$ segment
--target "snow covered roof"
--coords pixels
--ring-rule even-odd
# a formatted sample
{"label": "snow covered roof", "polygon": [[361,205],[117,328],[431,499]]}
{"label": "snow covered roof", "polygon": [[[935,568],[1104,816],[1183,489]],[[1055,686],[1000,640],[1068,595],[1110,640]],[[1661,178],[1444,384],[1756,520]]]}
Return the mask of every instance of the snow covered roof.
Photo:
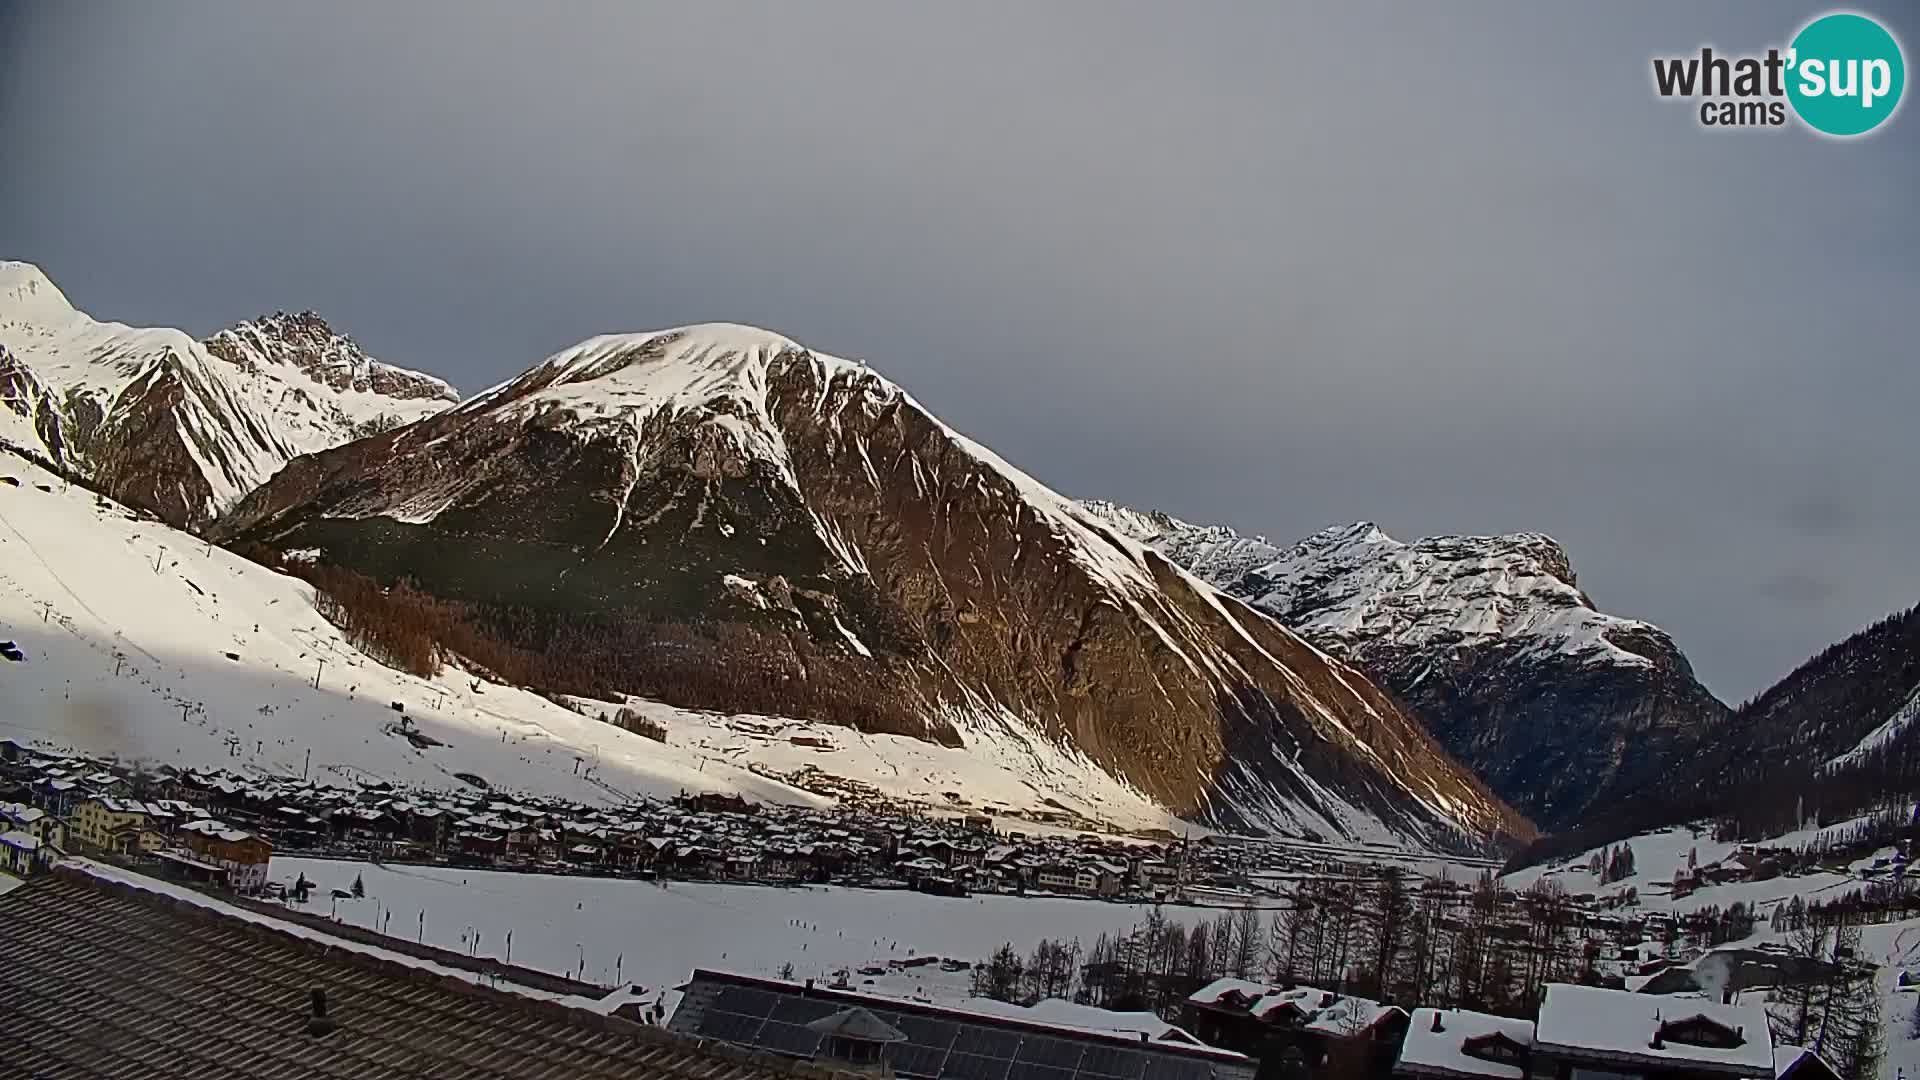
{"label": "snow covered roof", "polygon": [[1219,978],[1189,995],[1187,1001],[1197,1004],[1217,1004],[1231,992],[1249,999],[1257,999],[1269,993],[1277,992],[1277,988],[1261,983],[1232,978]]}
{"label": "snow covered roof", "polygon": [[41,845],[40,841],[32,835],[18,831],[10,831],[0,834],[0,844],[28,852],[36,851]]}
{"label": "snow covered roof", "polygon": [[97,796],[87,801],[99,804],[109,811],[118,814],[168,817],[173,816],[156,806],[131,799],[125,799],[108,796]]}
{"label": "snow covered roof", "polygon": [[[1540,1051],[1561,1056],[1647,1065],[1683,1064],[1687,1067],[1755,1077],[1771,1077],[1774,1067],[1773,1050],[1767,1017],[1763,1008],[1641,995],[1625,991],[1565,984],[1550,984],[1539,1011],[1535,1045]],[[1730,1047],[1701,1046],[1655,1035],[1690,1021],[1703,1019],[1734,1033],[1739,1043]]]}
{"label": "snow covered roof", "polygon": [[1240,979],[1223,978],[1216,980],[1189,996],[1188,1001],[1200,1005],[1231,1005],[1263,1020],[1277,1020],[1281,1010],[1292,1010],[1306,1029],[1339,1036],[1353,1035],[1371,1028],[1387,1017],[1405,1012],[1397,1007],[1361,997],[1340,994],[1311,987],[1281,988]]}
{"label": "snow covered roof", "polygon": [[1330,1003],[1326,1000],[1329,995],[1317,990],[1293,991],[1301,997],[1282,996],[1284,1003],[1302,1010],[1307,1017],[1303,1026],[1309,1030],[1342,1037],[1357,1035],[1370,1030],[1387,1018],[1406,1014],[1399,1007],[1351,995],[1335,995]]}
{"label": "snow covered roof", "polygon": [[[1530,1020],[1502,1017],[1467,1010],[1422,1008],[1414,1011],[1409,1028],[1401,1049],[1396,1071],[1445,1077],[1487,1077],[1502,1080],[1519,1080],[1524,1074],[1523,1065],[1489,1060],[1467,1053],[1467,1041],[1500,1035],[1523,1047],[1530,1047],[1534,1040],[1534,1023]],[[1440,1030],[1434,1030],[1436,1011],[1440,1020]]]}
{"label": "snow covered roof", "polygon": [[1195,1036],[1149,1012],[1129,1012],[1110,1010],[1057,998],[1044,999],[1029,1007],[982,997],[971,997],[958,1008],[968,1013],[998,1016],[1074,1031],[1129,1034],[1154,1040],[1204,1046]]}

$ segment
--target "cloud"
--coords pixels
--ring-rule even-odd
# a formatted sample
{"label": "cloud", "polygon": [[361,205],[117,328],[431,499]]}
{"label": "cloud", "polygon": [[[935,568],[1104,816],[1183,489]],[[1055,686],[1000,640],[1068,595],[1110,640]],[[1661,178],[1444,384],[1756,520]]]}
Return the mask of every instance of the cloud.
{"label": "cloud", "polygon": [[[1568,544],[1585,587],[1608,609],[1662,623],[1723,695],[1741,697],[1888,608],[1920,600],[1907,429],[1920,387],[1914,356],[1920,160],[1912,114],[1857,146],[1790,132],[1703,133],[1684,108],[1650,93],[1648,59],[1697,47],[1766,48],[1803,20],[1799,7],[1512,9],[1491,23],[1406,5],[1176,9],[1137,4],[537,6],[361,3],[297,10],[238,3],[76,9],[16,4],[0,20],[0,250],[39,262],[94,315],[206,330],[269,309],[315,307],[386,359],[434,371],[473,391],[589,334],[717,319],[764,323],[821,349],[867,358],[953,422],[1056,486],[1285,537],[1364,517],[1403,535],[1544,529]],[[1831,491],[1835,506],[1874,507],[1842,538],[1769,510],[1801,490]],[[1817,610],[1757,586],[1788,566],[1826,566],[1841,583]]]}

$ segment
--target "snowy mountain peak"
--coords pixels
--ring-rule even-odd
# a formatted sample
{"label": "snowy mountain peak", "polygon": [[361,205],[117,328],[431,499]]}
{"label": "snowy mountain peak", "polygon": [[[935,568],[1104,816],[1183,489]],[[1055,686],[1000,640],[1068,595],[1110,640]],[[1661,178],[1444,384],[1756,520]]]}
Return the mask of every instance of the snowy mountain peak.
{"label": "snowy mountain peak", "polygon": [[1300,542],[1303,547],[1326,548],[1344,546],[1350,544],[1375,544],[1391,541],[1384,532],[1372,522],[1360,521],[1346,525],[1330,526],[1311,535]]}
{"label": "snowy mountain peak", "polygon": [[37,265],[20,261],[0,261],[0,319],[15,320],[43,325],[56,325],[72,319],[78,313],[66,297]]}
{"label": "snowy mountain peak", "polygon": [[205,344],[211,353],[252,373],[269,364],[288,364],[315,382],[333,391],[376,395],[408,401],[433,401],[449,404],[459,401],[458,392],[448,383],[435,377],[386,364],[369,357],[353,339],[334,330],[320,314],[309,310],[293,314],[279,312],[232,326],[210,337]]}
{"label": "snowy mountain peak", "polygon": [[[665,330],[604,335],[591,338],[550,357],[522,375],[480,394],[464,409],[469,412],[503,402],[534,398],[603,412],[610,408],[652,407],[665,403],[688,404],[702,399],[731,396],[764,396],[769,366],[778,357],[790,354],[815,356],[788,337],[760,328],[730,323],[708,323]],[[834,366],[851,366],[846,362],[820,356],[819,360]]]}
{"label": "snowy mountain peak", "polygon": [[373,361],[316,316],[276,316],[227,331],[204,344],[178,329],[133,327],[94,319],[74,308],[39,268],[20,262],[0,263],[0,343],[10,354],[0,438],[40,454],[123,502],[146,509],[175,525],[198,528],[292,459],[443,410],[457,398],[445,383]]}
{"label": "snowy mountain peak", "polygon": [[1328,527],[1284,548],[1217,526],[1194,526],[1164,515],[1098,502],[1083,505],[1084,511],[1149,544],[1203,579],[1280,620],[1326,651],[1349,661],[1411,704],[1450,750],[1477,767],[1499,793],[1551,826],[1570,821],[1613,777],[1627,787],[1662,768],[1658,748],[1726,712],[1698,682],[1683,654],[1657,626],[1600,612],[1578,586],[1567,551],[1552,537],[1535,531],[1491,536],[1433,536],[1405,544],[1367,521]]}
{"label": "snowy mountain peak", "polygon": [[[293,461],[221,519],[218,534],[282,550],[315,550],[359,572],[404,573],[430,594],[459,598],[472,609],[536,612],[510,632],[558,618],[594,658],[605,642],[623,642],[597,683],[702,709],[771,711],[937,740],[1066,748],[1173,809],[1224,825],[1348,836],[1485,835],[1528,827],[1447,758],[1371,684],[1266,618],[1226,599],[1091,510],[1077,505],[940,421],[903,390],[866,368],[754,327],[708,324],[587,339],[455,408],[404,429]],[[513,648],[549,650],[552,639],[521,636]]]}

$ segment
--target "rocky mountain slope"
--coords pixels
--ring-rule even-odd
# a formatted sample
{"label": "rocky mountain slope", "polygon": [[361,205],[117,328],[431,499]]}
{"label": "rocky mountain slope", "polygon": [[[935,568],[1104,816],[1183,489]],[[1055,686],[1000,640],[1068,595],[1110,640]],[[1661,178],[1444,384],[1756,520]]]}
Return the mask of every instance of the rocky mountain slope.
{"label": "rocky mountain slope", "polygon": [[1876,759],[1911,758],[1920,740],[1920,610],[1919,606],[1894,614],[1826,649],[1738,710],[1715,732],[1694,771],[1703,779],[1736,770],[1744,762],[1799,763],[1835,771],[1876,765]]}
{"label": "rocky mountain slope", "polygon": [[312,314],[275,315],[222,332],[203,344],[178,330],[99,322],[78,311],[39,269],[27,263],[0,262],[0,436],[37,453],[110,495],[183,528],[202,527],[292,458],[442,410],[459,399],[446,383],[374,361]]}
{"label": "rocky mountain slope", "polygon": [[865,365],[819,354],[769,332],[729,324],[592,339],[440,415],[292,462],[222,519],[216,534],[413,586],[458,606],[468,622],[597,682],[691,706],[771,711],[966,745],[979,740],[1068,747],[1179,813],[1224,825],[1325,836],[1459,843],[1531,830],[1365,678],[964,438]]}
{"label": "rocky mountain slope", "polygon": [[1514,856],[1514,865],[1530,865],[1655,830],[1710,822],[1716,838],[1751,842],[1819,827],[1849,828],[1873,818],[1894,831],[1907,827],[1920,787],[1920,606],[1888,617],[1822,651],[1757,697],[1704,727],[1688,752],[1677,755],[1658,781],[1635,798],[1598,808],[1574,830],[1540,838]]}
{"label": "rocky mountain slope", "polygon": [[1571,825],[1598,802],[1623,798],[1657,781],[1676,758],[1691,754],[1702,731],[1725,716],[1727,709],[1694,679],[1689,663],[1667,635],[1653,625],[1600,613],[1579,587],[1566,552],[1547,536],[1435,537],[1402,544],[1367,522],[1325,530],[1285,549],[1221,526],[1200,526],[1103,502],[1088,502],[1086,509],[1131,538],[1150,545],[1219,588],[1280,620],[1329,653],[1349,661],[1405,702],[1449,751],[1476,770],[1497,793],[1549,830]]}

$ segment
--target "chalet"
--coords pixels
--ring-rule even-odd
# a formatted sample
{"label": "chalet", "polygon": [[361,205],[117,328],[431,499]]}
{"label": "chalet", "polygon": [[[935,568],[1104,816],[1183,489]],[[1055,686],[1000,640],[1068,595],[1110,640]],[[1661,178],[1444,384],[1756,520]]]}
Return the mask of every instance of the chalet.
{"label": "chalet", "polygon": [[680,844],[662,852],[662,862],[669,866],[680,876],[715,879],[725,878],[728,868],[728,860],[721,852],[706,847]]}
{"label": "chalet", "polygon": [[1107,897],[1117,896],[1122,890],[1127,880],[1127,869],[1124,865],[1105,861],[1100,861],[1092,864],[1090,868],[1094,873],[1093,892],[1100,896]]}
{"label": "chalet", "polygon": [[1205,1041],[1262,1059],[1263,1071],[1296,1076],[1300,1070],[1323,1071],[1337,1056],[1357,1061],[1372,1075],[1388,1075],[1410,1022],[1407,1012],[1394,1005],[1309,987],[1285,988],[1228,978],[1214,981],[1189,996],[1184,1003],[1182,1026]]}
{"label": "chalet", "polygon": [[796,847],[779,847],[769,849],[764,853],[763,868],[764,875],[771,879],[785,881],[799,881],[811,879],[814,867],[809,846],[806,850]]}
{"label": "chalet", "polygon": [[407,834],[407,825],[391,812],[375,807],[344,807],[334,811],[327,820],[337,839],[366,842],[388,842]]}
{"label": "chalet", "polygon": [[1032,876],[1033,880],[1038,889],[1061,892],[1071,892],[1077,888],[1076,872],[1073,868],[1056,865],[1047,865],[1036,868]]}
{"label": "chalet", "polygon": [[70,815],[77,801],[86,797],[86,793],[78,780],[49,775],[33,784],[33,796],[39,804],[57,816],[65,817]]}
{"label": "chalet", "polygon": [[943,867],[953,867],[955,863],[958,846],[944,839],[913,843],[923,857],[935,860]]}
{"label": "chalet", "polygon": [[67,841],[65,824],[42,809],[21,803],[0,803],[0,831],[18,831],[32,836],[42,844],[57,848],[65,848]]}
{"label": "chalet", "polygon": [[1179,883],[1180,869],[1178,865],[1161,859],[1146,859],[1139,863],[1137,877],[1138,883],[1145,888],[1169,888]]}
{"label": "chalet", "polygon": [[492,861],[505,853],[505,837],[503,833],[480,830],[462,830],[455,835],[458,854],[467,859]]}
{"label": "chalet", "polygon": [[651,870],[659,860],[662,852],[672,842],[664,837],[647,837],[637,830],[617,834],[610,855],[611,862],[618,867],[635,870]]}
{"label": "chalet", "polygon": [[451,816],[443,808],[413,806],[407,808],[402,815],[405,821],[407,839],[437,852],[445,848]]}
{"label": "chalet", "polygon": [[535,825],[523,823],[514,826],[506,831],[505,838],[506,853],[510,856],[526,859],[532,859],[538,856],[541,845],[540,831]]}
{"label": "chalet", "polygon": [[1766,1013],[1759,1006],[1741,1006],[1689,999],[1673,999],[1571,984],[1550,984],[1545,991],[1536,1028],[1531,1074],[1542,1080],[1700,1080],[1735,1077],[1773,1080],[1774,1054]]}
{"label": "chalet", "polygon": [[267,840],[251,832],[229,828],[216,821],[207,820],[184,825],[178,834],[188,848],[202,861],[226,870],[228,885],[241,892],[253,892],[265,887],[272,848]]}
{"label": "chalet", "polygon": [[734,794],[708,792],[694,795],[684,800],[683,804],[695,812],[724,814],[749,815],[756,814],[759,808],[740,795]]}
{"label": "chalet", "polygon": [[28,876],[38,872],[48,866],[53,850],[34,835],[18,830],[0,832],[0,869],[17,876]]}
{"label": "chalet", "polygon": [[98,770],[82,777],[82,783],[90,791],[96,794],[125,797],[132,794],[131,784],[126,780],[111,772]]}
{"label": "chalet", "polygon": [[98,796],[81,800],[73,809],[69,832],[75,841],[98,848],[129,852],[152,852],[165,845],[165,837],[161,827],[172,824],[171,815],[147,803],[107,796]]}
{"label": "chalet", "polygon": [[1534,1022],[1464,1010],[1423,1008],[1414,1010],[1392,1074],[1402,1080],[1521,1080],[1526,1076],[1534,1037]]}

